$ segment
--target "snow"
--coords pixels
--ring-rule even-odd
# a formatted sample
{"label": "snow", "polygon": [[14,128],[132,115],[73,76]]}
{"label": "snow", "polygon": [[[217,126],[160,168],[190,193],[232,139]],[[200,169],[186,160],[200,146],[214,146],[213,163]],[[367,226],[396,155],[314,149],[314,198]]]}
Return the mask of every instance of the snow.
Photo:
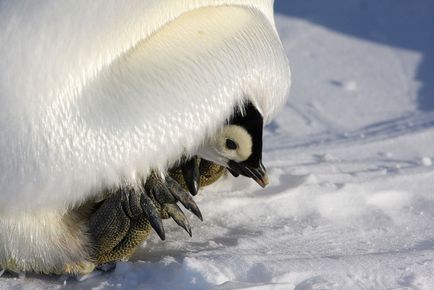
{"label": "snow", "polygon": [[6,275],[0,279],[0,289],[287,289],[434,289],[434,169],[432,165],[434,154],[434,5],[431,0],[408,1],[400,0],[374,1],[370,0],[276,0],[277,25],[290,60],[293,74],[293,87],[288,102],[280,114],[267,128],[265,135],[264,162],[269,171],[270,184],[264,191],[250,180],[229,178],[203,192],[196,199],[204,215],[203,223],[191,216],[193,239],[172,222],[165,221],[167,237],[164,243],[154,234],[135,255],[131,262],[120,262],[114,271],[106,273],[98,272],[79,278]]}

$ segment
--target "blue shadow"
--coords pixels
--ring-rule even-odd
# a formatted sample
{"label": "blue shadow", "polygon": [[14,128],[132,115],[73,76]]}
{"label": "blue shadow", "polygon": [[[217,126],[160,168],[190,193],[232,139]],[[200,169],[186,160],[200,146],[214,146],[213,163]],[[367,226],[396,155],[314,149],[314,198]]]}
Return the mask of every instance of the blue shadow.
{"label": "blue shadow", "polygon": [[429,0],[275,0],[275,12],[303,19],[352,36],[388,45],[418,52],[423,56],[417,72],[416,77],[421,84],[417,97],[419,111],[434,111],[434,0]]}

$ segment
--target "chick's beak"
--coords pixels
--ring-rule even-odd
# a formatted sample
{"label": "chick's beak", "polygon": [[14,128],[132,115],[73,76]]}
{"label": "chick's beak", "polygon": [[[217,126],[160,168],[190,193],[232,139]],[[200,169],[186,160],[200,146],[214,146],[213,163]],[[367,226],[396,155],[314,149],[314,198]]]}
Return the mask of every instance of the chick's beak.
{"label": "chick's beak", "polygon": [[239,175],[241,175],[252,178],[253,179],[263,188],[269,183],[268,176],[265,168],[261,161],[258,167],[254,167],[247,164],[240,163],[230,160],[228,163],[228,169],[231,173],[233,175],[236,177]]}

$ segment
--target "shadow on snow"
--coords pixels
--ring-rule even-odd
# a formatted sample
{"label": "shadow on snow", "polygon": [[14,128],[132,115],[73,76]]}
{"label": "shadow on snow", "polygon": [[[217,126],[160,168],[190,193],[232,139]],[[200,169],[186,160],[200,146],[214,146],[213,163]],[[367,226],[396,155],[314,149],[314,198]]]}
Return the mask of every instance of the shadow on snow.
{"label": "shadow on snow", "polygon": [[418,93],[418,108],[422,111],[434,111],[434,2],[430,0],[409,1],[405,0],[385,0],[381,1],[363,0],[332,0],[328,1],[318,0],[275,0],[276,13],[284,14],[293,17],[301,18],[306,20],[346,34],[395,47],[416,51],[423,56],[416,75],[417,80],[421,82],[421,87]]}

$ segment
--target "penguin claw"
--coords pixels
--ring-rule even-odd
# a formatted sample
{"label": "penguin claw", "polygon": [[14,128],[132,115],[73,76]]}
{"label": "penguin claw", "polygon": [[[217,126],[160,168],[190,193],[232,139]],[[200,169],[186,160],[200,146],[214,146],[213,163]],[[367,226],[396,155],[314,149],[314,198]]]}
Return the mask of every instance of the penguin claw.
{"label": "penguin claw", "polygon": [[162,220],[158,211],[158,210],[151,199],[151,198],[146,195],[146,193],[142,193],[141,198],[141,204],[145,214],[151,226],[156,232],[160,238],[161,240],[165,240],[165,232]]}
{"label": "penguin claw", "polygon": [[185,208],[189,210],[195,215],[203,222],[203,218],[200,210],[197,205],[193,199],[174,179],[167,175],[166,179],[166,183],[172,194],[176,199],[182,203]]}
{"label": "penguin claw", "polygon": [[161,240],[165,240],[165,232],[162,220],[161,219],[160,214],[156,206],[154,201],[148,196],[146,192],[142,190],[137,192],[136,190],[130,187],[125,188],[121,188],[119,192],[121,197],[120,198],[122,209],[127,217],[131,220],[135,220],[142,214],[146,217],[149,222],[151,226],[157,233]]}
{"label": "penguin claw", "polygon": [[180,208],[175,204],[164,204],[164,209],[175,222],[180,226],[185,229],[190,236],[191,238],[192,234],[191,228],[187,218]]}
{"label": "penguin claw", "polygon": [[189,194],[172,178],[168,176],[166,177],[162,177],[153,171],[145,182],[145,192],[157,201],[163,211],[169,215],[176,223],[186,230],[189,235],[192,236],[190,225],[188,219],[182,211],[176,204],[178,201],[182,203],[185,208],[189,210],[199,218],[202,220],[202,215],[197,205]]}
{"label": "penguin claw", "polygon": [[194,196],[198,193],[200,177],[200,173],[198,163],[198,158],[199,157],[195,156],[185,162],[180,166],[181,168],[182,173],[186,186],[190,193]]}

